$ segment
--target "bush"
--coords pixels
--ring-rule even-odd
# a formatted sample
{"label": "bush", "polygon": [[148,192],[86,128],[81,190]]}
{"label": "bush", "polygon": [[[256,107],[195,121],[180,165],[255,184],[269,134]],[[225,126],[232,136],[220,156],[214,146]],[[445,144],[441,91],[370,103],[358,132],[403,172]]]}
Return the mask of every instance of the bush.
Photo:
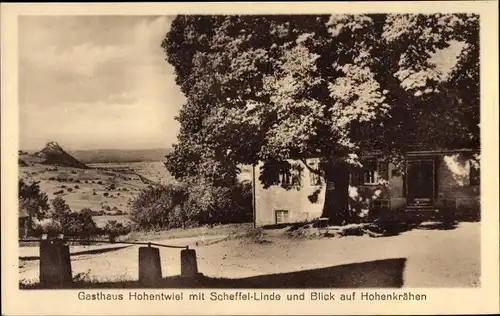
{"label": "bush", "polygon": [[110,195],[108,194],[110,193],[107,192],[103,193],[104,198],[105,197],[108,197]]}
{"label": "bush", "polygon": [[52,193],[55,195],[59,195],[64,193],[64,191],[63,190],[59,190]]}
{"label": "bush", "polygon": [[50,236],[55,236],[60,233],[62,233],[67,236],[86,238],[89,238],[95,235],[97,231],[97,227],[92,218],[93,213],[89,208],[84,209],[80,212],[73,212],[61,197],[57,197],[52,200],[52,210],[51,217],[35,222],[34,229],[34,235],[48,234]]}
{"label": "bush", "polygon": [[71,212],[65,216],[60,220],[63,228],[64,234],[68,236],[72,236],[84,238],[89,238],[95,235],[97,226],[92,217],[92,212],[83,212]]}
{"label": "bush", "polygon": [[241,183],[231,187],[216,186],[203,179],[190,179],[184,183],[165,185],[145,188],[131,204],[131,219],[140,229],[167,229],[180,227],[184,228],[203,225],[209,225],[252,221],[252,192],[250,183]]}
{"label": "bush", "polygon": [[33,228],[33,235],[38,237],[42,235],[42,234],[46,234],[50,237],[55,237],[59,234],[63,232],[63,229],[61,223],[51,218],[47,218],[49,219],[45,219],[38,221],[35,222]]}
{"label": "bush", "polygon": [[80,188],[77,184],[76,186],[75,184],[74,189],[79,189]]}
{"label": "bush", "polygon": [[140,193],[132,202],[132,209],[130,215],[131,220],[140,228],[148,230],[153,229],[160,229],[164,228],[179,227],[180,223],[171,223],[172,219],[169,213],[177,206],[181,205],[186,199],[186,188],[184,187],[173,184],[162,186],[149,186],[142,191]]}
{"label": "bush", "polygon": [[103,231],[108,237],[111,242],[115,241],[116,237],[122,236],[123,235],[127,235],[131,230],[129,226],[126,226],[114,220],[109,220],[111,221],[108,221],[103,229]]}
{"label": "bush", "polygon": [[73,188],[67,188],[68,193],[69,192],[72,192],[73,190]]}
{"label": "bush", "polygon": [[102,185],[103,184],[102,181],[97,181],[97,184]]}

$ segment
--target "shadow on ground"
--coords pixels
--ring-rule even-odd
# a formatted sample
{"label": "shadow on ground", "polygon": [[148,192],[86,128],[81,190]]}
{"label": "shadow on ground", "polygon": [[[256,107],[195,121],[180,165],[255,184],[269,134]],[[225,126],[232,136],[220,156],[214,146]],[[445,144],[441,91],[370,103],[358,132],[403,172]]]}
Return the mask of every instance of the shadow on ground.
{"label": "shadow on ground", "polygon": [[368,226],[368,230],[376,234],[371,237],[383,237],[396,236],[412,230],[452,230],[457,228],[460,223],[471,222],[480,222],[479,218],[463,216],[449,216],[438,214],[434,215],[414,216],[406,216],[402,218],[388,218],[377,220],[372,223]]}
{"label": "shadow on ground", "polygon": [[417,212],[397,212],[389,211],[370,218],[363,218],[348,224],[319,226],[318,222],[297,223],[277,226],[277,225],[264,227],[265,230],[270,230],[286,228],[287,234],[291,237],[309,237],[313,236],[318,237],[335,237],[358,236],[368,235],[373,238],[388,237],[396,236],[414,230],[452,230],[457,228],[461,223],[470,222],[479,222],[480,218],[476,216],[468,214],[464,215],[460,214],[455,214],[451,215],[444,212],[429,212],[425,213]]}
{"label": "shadow on ground", "polygon": [[[84,250],[72,252],[70,254],[71,257],[75,256],[91,254],[101,254],[103,253],[115,251],[131,247],[131,245],[127,245],[125,246],[113,247],[105,248],[101,248]],[[19,259],[22,260],[28,261],[33,260],[39,260],[41,256],[38,255],[34,256],[20,256]]]}
{"label": "shadow on ground", "polygon": [[[164,278],[151,288],[399,288],[403,286],[403,274],[406,262],[405,258],[389,259],[349,264],[324,268],[286,273],[273,274],[234,279],[224,278],[211,278],[200,274],[197,278],[188,279],[177,276]],[[93,282],[78,282],[73,284],[72,288],[92,288],[96,289],[115,288],[147,288],[134,281],[108,282],[103,283]],[[28,285],[21,285],[21,289],[42,289],[38,284]]]}

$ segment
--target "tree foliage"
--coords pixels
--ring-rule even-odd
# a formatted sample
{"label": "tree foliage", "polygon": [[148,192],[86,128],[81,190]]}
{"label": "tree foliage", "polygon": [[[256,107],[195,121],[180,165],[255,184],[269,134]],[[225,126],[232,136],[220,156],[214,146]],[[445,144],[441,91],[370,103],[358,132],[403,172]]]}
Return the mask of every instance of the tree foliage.
{"label": "tree foliage", "polygon": [[132,204],[131,219],[139,229],[152,230],[193,227],[203,225],[210,225],[250,221],[252,213],[250,187],[244,183],[229,187],[215,185],[209,180],[201,177],[189,178],[182,184],[172,184],[157,186],[150,186],[142,191]]}
{"label": "tree foliage", "polygon": [[50,207],[48,201],[47,195],[43,192],[41,190],[38,182],[34,182],[30,184],[26,183],[23,179],[19,179],[18,186],[18,196],[20,209],[24,209],[32,219],[41,219],[45,217]]}
{"label": "tree foliage", "polygon": [[[358,164],[360,153],[368,148],[380,150],[392,158],[399,158],[406,150],[479,146],[479,16],[469,14],[375,14],[367,15],[279,16],[177,16],[163,42],[168,62],[175,67],[176,81],[188,99],[177,117],[182,126],[174,150],[167,158],[167,167],[177,179],[199,175],[223,183],[234,178],[238,164],[254,164],[260,161],[278,161],[319,157],[327,167],[326,175],[339,183],[346,183],[338,175],[347,176],[337,167]],[[340,191],[338,197],[347,196],[347,186],[336,186]]]}
{"label": "tree foliage", "polygon": [[[63,198],[58,196],[51,201],[51,209],[50,218],[51,220],[49,228],[47,232],[52,233],[57,232],[65,235],[85,238],[89,238],[93,236],[98,232],[96,222],[92,219],[93,214],[91,210],[87,208],[82,209],[80,212],[73,212],[69,206]],[[40,226],[41,231],[45,229]]]}

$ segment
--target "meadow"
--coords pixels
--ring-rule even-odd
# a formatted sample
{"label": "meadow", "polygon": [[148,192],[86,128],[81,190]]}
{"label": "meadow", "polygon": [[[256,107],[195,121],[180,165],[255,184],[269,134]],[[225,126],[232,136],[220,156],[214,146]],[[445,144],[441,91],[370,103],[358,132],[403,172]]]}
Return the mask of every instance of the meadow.
{"label": "meadow", "polygon": [[42,164],[25,158],[28,162],[28,166],[20,166],[19,177],[30,183],[35,181],[39,183],[41,190],[47,194],[50,200],[58,196],[62,197],[73,211],[79,211],[85,208],[89,208],[93,211],[103,213],[103,216],[95,216],[94,219],[99,227],[109,220],[116,220],[123,223],[129,210],[129,204],[146,186],[158,183],[166,184],[173,180],[161,161],[147,162],[113,163],[106,163],[88,164],[89,169],[82,169]]}

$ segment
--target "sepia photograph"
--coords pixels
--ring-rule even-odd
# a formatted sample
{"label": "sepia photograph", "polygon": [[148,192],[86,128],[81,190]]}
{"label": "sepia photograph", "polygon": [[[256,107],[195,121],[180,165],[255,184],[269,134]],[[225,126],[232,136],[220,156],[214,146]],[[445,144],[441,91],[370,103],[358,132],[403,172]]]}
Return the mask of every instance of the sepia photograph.
{"label": "sepia photograph", "polygon": [[[255,301],[300,300],[304,292],[286,295],[278,290],[306,289],[306,301],[340,300],[329,289],[366,289],[359,293],[346,290],[342,300],[374,300],[429,301],[427,292],[411,289],[480,289],[483,285],[482,235],[484,210],[498,213],[498,209],[484,208],[485,173],[482,136],[485,114],[481,105],[483,60],[480,53],[481,15],[471,11],[420,13],[409,12],[337,13],[326,10],[323,14],[297,13],[160,14],[30,14],[17,16],[17,76],[17,153],[11,153],[17,159],[17,290],[28,293],[38,290],[76,290],[77,300],[188,300],[250,300]],[[179,289],[247,289],[239,292],[182,293]]]}

